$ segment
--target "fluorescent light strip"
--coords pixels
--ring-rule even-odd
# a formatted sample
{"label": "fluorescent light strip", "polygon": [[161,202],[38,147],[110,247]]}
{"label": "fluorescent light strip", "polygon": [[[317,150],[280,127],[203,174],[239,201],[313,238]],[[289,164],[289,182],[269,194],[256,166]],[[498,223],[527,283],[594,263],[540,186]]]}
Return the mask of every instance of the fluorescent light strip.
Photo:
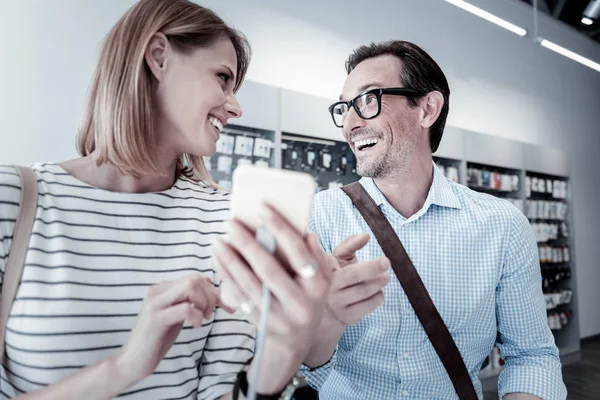
{"label": "fluorescent light strip", "polygon": [[589,18],[585,17],[583,17],[581,21],[583,24],[588,25],[588,26],[593,24],[594,21]]}
{"label": "fluorescent light strip", "polygon": [[584,65],[593,69],[600,72],[600,64],[582,56],[556,44],[545,39],[542,39],[541,44],[544,47],[560,54]]}
{"label": "fluorescent light strip", "polygon": [[510,31],[520,36],[524,36],[528,33],[526,30],[520,27],[498,17],[465,1],[461,0],[445,0],[445,1],[454,5],[497,25]]}

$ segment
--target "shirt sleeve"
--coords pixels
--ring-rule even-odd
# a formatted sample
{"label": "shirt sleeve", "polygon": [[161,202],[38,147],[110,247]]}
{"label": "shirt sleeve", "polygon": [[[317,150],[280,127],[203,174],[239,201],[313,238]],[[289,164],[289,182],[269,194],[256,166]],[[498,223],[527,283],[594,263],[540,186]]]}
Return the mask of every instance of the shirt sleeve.
{"label": "shirt sleeve", "polygon": [[512,219],[512,225],[508,235],[502,275],[496,290],[496,313],[498,324],[498,334],[497,345],[506,364],[499,378],[498,389],[500,398],[510,393],[525,393],[534,395],[546,400],[566,399],[566,388],[563,382],[559,352],[547,323],[546,309],[542,291],[541,274],[537,244],[535,237],[525,216],[515,209],[515,215]]}
{"label": "shirt sleeve", "polygon": [[199,368],[199,375],[198,400],[215,400],[232,391],[238,374],[253,359],[255,342],[255,328],[242,315],[239,311],[232,315],[217,307],[213,324],[207,338]]}
{"label": "shirt sleeve", "polygon": [[2,291],[2,285],[8,254],[12,243],[13,233],[18,213],[20,197],[20,179],[15,169],[11,167],[0,166],[0,294]]}

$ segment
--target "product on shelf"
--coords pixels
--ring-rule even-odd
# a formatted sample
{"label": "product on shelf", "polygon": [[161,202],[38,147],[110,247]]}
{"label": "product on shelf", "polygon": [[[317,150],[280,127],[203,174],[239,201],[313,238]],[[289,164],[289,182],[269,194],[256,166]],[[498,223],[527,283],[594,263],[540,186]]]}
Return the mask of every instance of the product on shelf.
{"label": "product on shelf", "polygon": [[459,183],[459,170],[458,166],[459,161],[446,159],[442,159],[436,158],[436,164],[441,173],[448,179],[455,182]]}
{"label": "product on shelf", "polygon": [[555,201],[533,200],[528,200],[525,202],[526,208],[526,216],[530,219],[535,219],[558,220],[563,221],[566,219],[568,207],[567,203]]}
{"label": "product on shelf", "polygon": [[223,188],[227,190],[231,190],[233,172],[239,165],[252,164],[259,166],[273,166],[274,161],[271,154],[274,147],[274,132],[247,127],[231,125],[227,125],[221,134],[219,139],[216,144],[216,153],[211,157],[204,157],[205,167],[215,181]]}
{"label": "product on shelf", "polygon": [[566,263],[570,262],[570,252],[569,247],[565,246],[552,246],[545,244],[539,244],[538,247],[540,263],[542,264],[551,263]]}
{"label": "product on shelf", "polygon": [[551,330],[560,330],[564,328],[570,321],[572,317],[572,310],[566,310],[568,311],[557,312],[553,312],[549,313],[547,317],[549,326]]}
{"label": "product on shelf", "polygon": [[557,308],[559,306],[569,304],[571,303],[573,294],[572,290],[561,290],[563,291],[558,291],[551,293],[545,293],[544,298],[546,302],[546,309],[549,310]]}
{"label": "product on shelf", "polygon": [[216,152],[222,154],[230,155],[234,154],[234,150],[235,136],[229,134],[223,133],[217,142],[216,148]]}
{"label": "product on shelf", "polygon": [[504,173],[492,171],[486,169],[475,167],[469,167],[467,170],[467,185],[473,188],[490,189],[505,192],[513,192],[519,190],[519,176],[515,173]]}
{"label": "product on shelf", "polygon": [[527,176],[525,179],[525,183],[526,197],[529,198],[535,193],[542,194],[551,194],[554,199],[568,199],[568,184],[566,180],[562,179],[551,179],[534,176]]}
{"label": "product on shelf", "polygon": [[284,133],[282,137],[282,169],[301,171],[314,176],[318,184],[317,191],[338,187],[354,182],[360,179],[356,172],[355,166],[356,162],[352,152],[346,142],[323,140],[299,135]]}
{"label": "product on shelf", "polygon": [[559,238],[560,225],[556,223],[530,223],[532,229],[536,237],[538,243],[544,243],[550,240],[555,240]]}

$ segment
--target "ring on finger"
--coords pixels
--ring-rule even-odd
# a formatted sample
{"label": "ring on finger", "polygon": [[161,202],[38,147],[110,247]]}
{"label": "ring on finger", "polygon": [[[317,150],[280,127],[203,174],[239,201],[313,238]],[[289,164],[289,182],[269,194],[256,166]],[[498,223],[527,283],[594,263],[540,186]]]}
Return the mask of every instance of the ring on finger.
{"label": "ring on finger", "polygon": [[317,274],[318,264],[313,260],[309,262],[300,267],[298,271],[299,274],[302,278],[307,279],[314,277]]}
{"label": "ring on finger", "polygon": [[252,312],[254,308],[250,302],[246,301],[240,304],[238,308],[242,313],[246,315],[250,315]]}

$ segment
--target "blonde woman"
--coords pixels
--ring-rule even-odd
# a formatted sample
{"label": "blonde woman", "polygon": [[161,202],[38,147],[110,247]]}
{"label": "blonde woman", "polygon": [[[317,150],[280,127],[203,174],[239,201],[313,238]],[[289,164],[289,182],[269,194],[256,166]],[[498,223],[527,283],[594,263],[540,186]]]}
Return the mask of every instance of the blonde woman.
{"label": "blonde woman", "polygon": [[[235,380],[253,358],[255,311],[249,314],[250,322],[220,303],[219,282],[211,262],[214,239],[225,232],[229,195],[213,185],[201,158],[214,153],[221,129],[230,119],[239,117],[242,111],[235,97],[249,65],[249,47],[244,37],[209,10],[186,0],[142,0],[131,8],[110,31],[102,48],[78,140],[81,159],[33,165],[38,182],[38,207],[21,283],[8,322],[4,365],[0,369],[0,399],[106,399],[119,396],[125,399],[213,399],[230,397]],[[278,394],[298,369],[313,324],[319,319],[329,279],[320,270],[303,280],[287,280],[277,260],[262,251],[243,226],[232,227],[232,243],[214,248],[220,260],[253,268],[272,268],[266,281],[274,294],[292,291],[295,298],[273,302],[271,321],[278,325],[269,331],[257,391],[261,394]],[[0,167],[0,283],[11,244],[19,203],[20,181],[13,167]],[[314,241],[298,236],[275,214],[268,219],[287,258],[318,267],[325,260]],[[250,300],[239,296],[245,291],[230,283],[228,292],[242,303]],[[259,287],[257,275],[248,274],[250,288]]]}

